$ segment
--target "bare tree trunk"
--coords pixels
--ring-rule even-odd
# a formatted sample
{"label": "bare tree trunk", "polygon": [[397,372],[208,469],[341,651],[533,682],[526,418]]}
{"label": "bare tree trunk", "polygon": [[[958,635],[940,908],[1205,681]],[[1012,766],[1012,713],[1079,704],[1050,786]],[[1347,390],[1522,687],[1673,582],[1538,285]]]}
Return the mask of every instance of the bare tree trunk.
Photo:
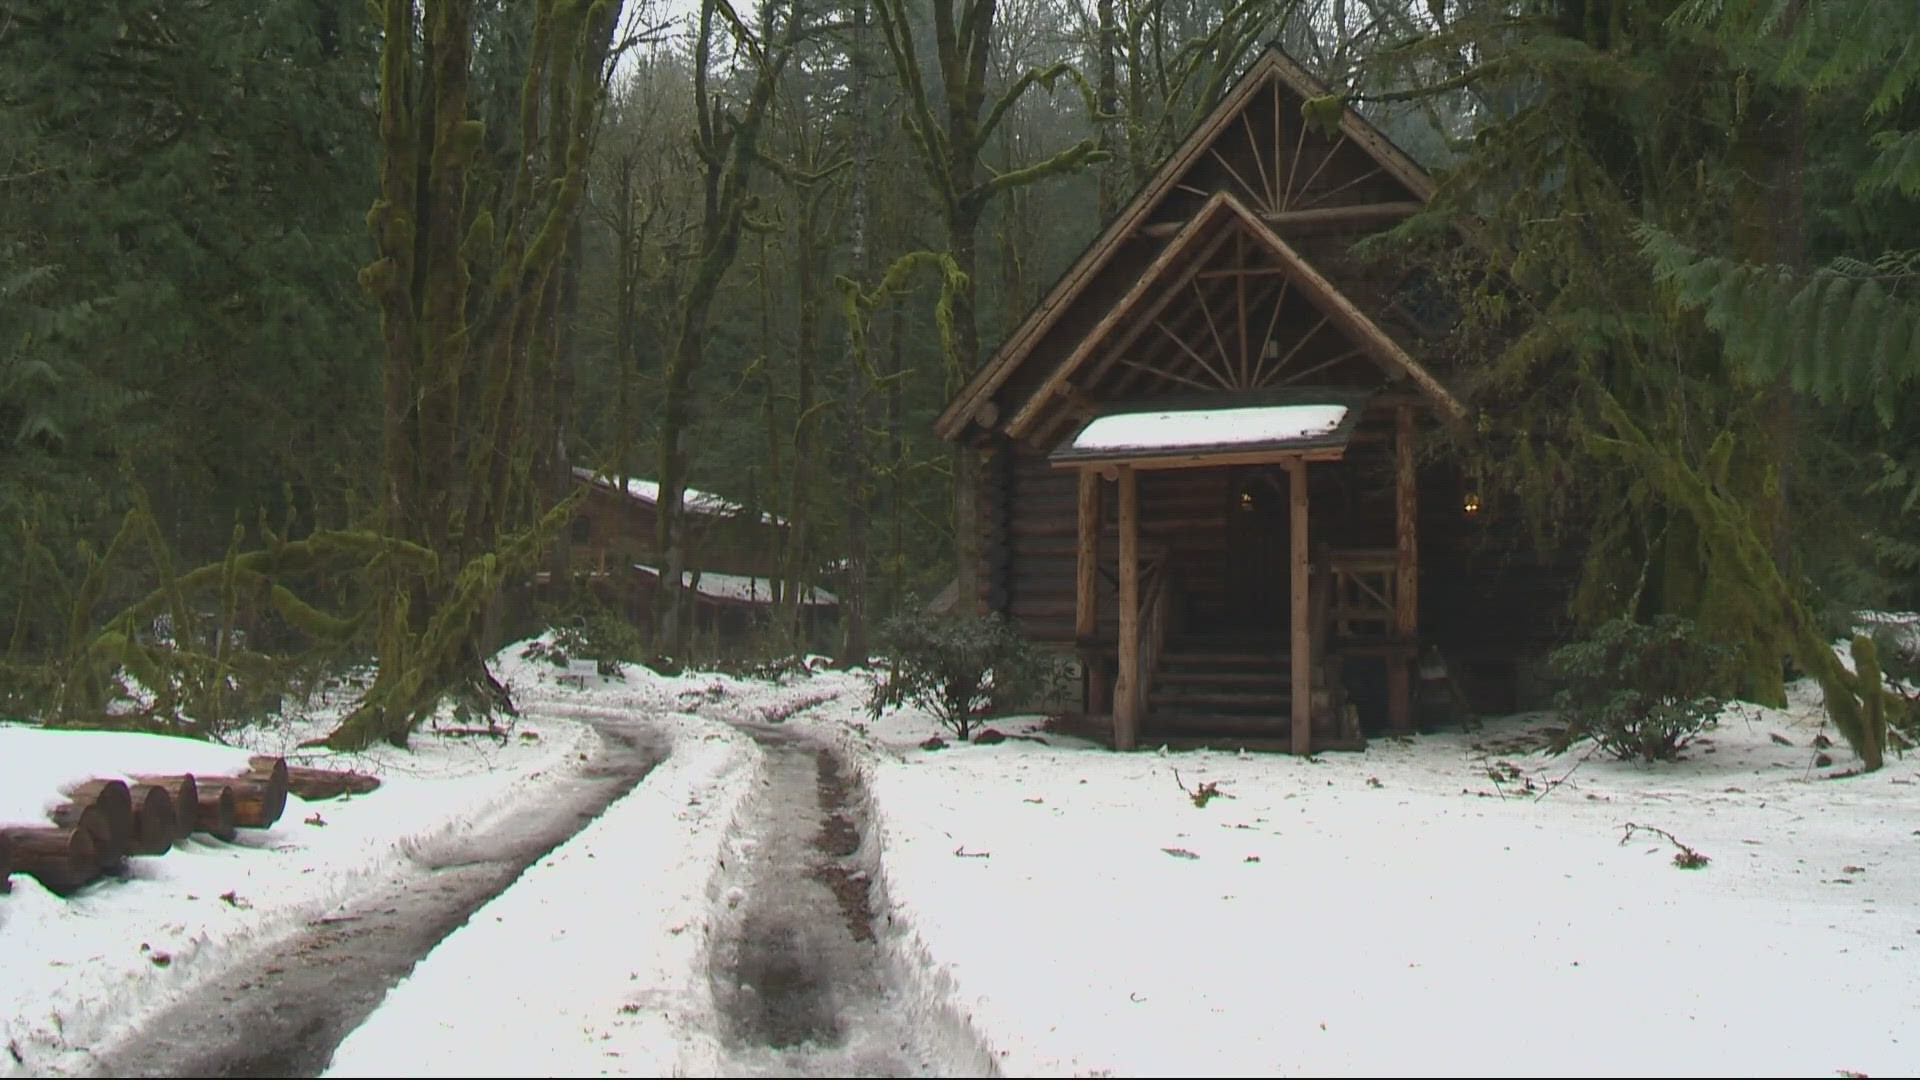
{"label": "bare tree trunk", "polygon": [[1115,19],[1114,0],[1097,0],[1098,44],[1097,103],[1100,114],[1100,147],[1110,155],[1109,160],[1098,166],[1097,213],[1103,226],[1118,213],[1124,167],[1120,159],[1122,138],[1118,116],[1117,51],[1118,29]]}
{"label": "bare tree trunk", "polygon": [[[843,347],[848,372],[843,424],[842,454],[847,512],[847,569],[841,607],[841,638],[839,656],[842,665],[864,665],[870,654],[867,622],[870,578],[871,472],[868,438],[870,383],[857,358],[861,352],[850,324]],[[865,0],[857,0],[853,7],[849,56],[852,75],[851,99],[854,105],[849,202],[849,273],[854,282],[866,282],[868,271],[869,174],[872,154],[871,72],[868,9]]]}
{"label": "bare tree trunk", "polygon": [[716,0],[702,0],[696,45],[694,76],[698,149],[703,162],[704,193],[699,256],[681,303],[674,348],[664,382],[659,457],[658,545],[662,559],[656,648],[675,654],[684,650],[686,594],[682,577],[687,561],[683,505],[689,460],[685,439],[692,415],[692,378],[704,360],[709,319],[721,279],[736,258],[747,212],[750,182],[758,163],[760,135],[781,75],[799,37],[803,19],[798,0],[786,6],[787,19],[777,43],[772,42],[777,9],[771,3],[762,8],[758,71],[745,102],[735,113],[707,95],[707,80],[715,18],[725,18]]}

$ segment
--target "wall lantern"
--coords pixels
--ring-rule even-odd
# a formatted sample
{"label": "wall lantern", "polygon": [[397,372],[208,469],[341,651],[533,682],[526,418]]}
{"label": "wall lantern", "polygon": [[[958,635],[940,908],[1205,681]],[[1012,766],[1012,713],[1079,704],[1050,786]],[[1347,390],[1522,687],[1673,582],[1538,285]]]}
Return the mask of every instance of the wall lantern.
{"label": "wall lantern", "polygon": [[1469,517],[1475,517],[1481,512],[1483,504],[1481,497],[1477,492],[1469,491],[1462,496],[1462,512]]}

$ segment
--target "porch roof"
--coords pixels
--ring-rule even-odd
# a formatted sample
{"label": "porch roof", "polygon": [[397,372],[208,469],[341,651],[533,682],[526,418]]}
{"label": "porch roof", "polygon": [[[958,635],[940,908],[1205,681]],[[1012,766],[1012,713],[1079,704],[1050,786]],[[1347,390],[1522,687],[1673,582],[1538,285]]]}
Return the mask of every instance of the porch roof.
{"label": "porch roof", "polygon": [[1112,411],[1088,421],[1048,459],[1057,467],[1096,467],[1125,464],[1146,470],[1276,462],[1289,459],[1336,460],[1343,456],[1359,420],[1365,396],[1332,392],[1258,401],[1235,398],[1128,411]]}

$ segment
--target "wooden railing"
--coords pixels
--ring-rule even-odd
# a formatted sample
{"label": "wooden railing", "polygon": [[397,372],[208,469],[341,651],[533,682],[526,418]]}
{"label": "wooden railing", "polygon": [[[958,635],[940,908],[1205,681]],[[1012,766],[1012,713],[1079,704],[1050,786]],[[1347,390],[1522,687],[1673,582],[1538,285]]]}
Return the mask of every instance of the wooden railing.
{"label": "wooden railing", "polygon": [[1325,552],[1323,560],[1330,574],[1330,594],[1327,614],[1333,628],[1342,636],[1353,634],[1357,624],[1365,624],[1365,631],[1385,636],[1392,633],[1398,600],[1396,572],[1399,564],[1397,551],[1391,549],[1333,549]]}

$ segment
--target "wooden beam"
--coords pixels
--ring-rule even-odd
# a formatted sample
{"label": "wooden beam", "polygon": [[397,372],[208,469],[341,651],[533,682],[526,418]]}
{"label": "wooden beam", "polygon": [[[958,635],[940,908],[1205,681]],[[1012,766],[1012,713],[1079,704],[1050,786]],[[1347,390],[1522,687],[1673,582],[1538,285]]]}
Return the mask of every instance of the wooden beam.
{"label": "wooden beam", "polygon": [[1088,714],[1111,714],[1112,672],[1102,649],[1097,655],[1091,644],[1097,636],[1099,623],[1098,564],[1102,522],[1102,480],[1097,472],[1089,469],[1080,471],[1079,480],[1075,633],[1086,674],[1085,708]]}
{"label": "wooden beam", "polygon": [[1262,188],[1260,200],[1260,204],[1269,209],[1277,209],[1277,193],[1274,185],[1268,176],[1261,154],[1261,146],[1251,123],[1251,108],[1241,112],[1240,117],[1247,136],[1249,149],[1259,173]]}
{"label": "wooden beam", "polygon": [[[1277,231],[1295,235],[1303,235],[1374,230],[1398,223],[1423,210],[1423,204],[1413,201],[1388,202],[1268,212],[1259,215],[1264,222]],[[1142,227],[1141,236],[1160,237],[1175,235],[1185,222],[1163,222]]]}
{"label": "wooden beam", "polygon": [[1326,369],[1363,355],[1363,351],[1355,347],[1312,366],[1293,373],[1279,383],[1280,386],[1292,385]]}
{"label": "wooden beam", "polygon": [[1129,368],[1157,375],[1171,381],[1203,391],[1211,391],[1219,388],[1182,375],[1123,357],[1119,361]]}
{"label": "wooden beam", "polygon": [[[1165,337],[1176,345],[1203,370],[1214,378],[1219,388],[1229,388],[1231,384],[1227,376],[1218,371],[1193,347],[1162,322],[1156,319],[1155,325]],[[1122,362],[1147,370],[1157,370],[1150,364],[1135,361],[1123,357]],[[1206,321],[1208,326],[1212,327],[1212,321],[1209,313]],[[1178,376],[1163,372],[1171,379]],[[1214,335],[1216,344],[1218,344],[1217,330]]]}
{"label": "wooden beam", "polygon": [[1270,314],[1266,329],[1260,341],[1254,371],[1251,378],[1251,384],[1257,387],[1263,385],[1267,356],[1267,345],[1272,339],[1279,315],[1284,306],[1288,287],[1288,280],[1283,277]]}
{"label": "wooden beam", "polygon": [[[1403,639],[1414,639],[1418,632],[1417,477],[1414,456],[1415,429],[1413,406],[1401,405],[1396,410],[1396,549],[1393,633]],[[1391,729],[1396,734],[1412,733],[1413,725],[1411,690],[1413,657],[1401,653],[1389,660],[1389,717]]]}
{"label": "wooden beam", "polygon": [[1142,675],[1140,671],[1140,605],[1139,513],[1137,475],[1130,467],[1122,466],[1118,469],[1119,581],[1118,673],[1114,696],[1114,738],[1116,750],[1129,751],[1136,747],[1140,718]]}
{"label": "wooden beam", "polygon": [[1304,756],[1312,754],[1312,685],[1309,598],[1310,585],[1307,468],[1304,459],[1285,462],[1290,487],[1291,573],[1291,749],[1294,754]]}
{"label": "wooden beam", "polygon": [[1248,307],[1246,281],[1244,276],[1235,282],[1237,307],[1239,316],[1238,324],[1239,348],[1239,385],[1243,387],[1251,386],[1251,370],[1249,350],[1250,343],[1248,321]]}
{"label": "wooden beam", "polygon": [[1277,266],[1255,266],[1251,267],[1239,267],[1205,271],[1196,275],[1197,279],[1204,281],[1223,279],[1242,279],[1252,277],[1265,277],[1284,276],[1288,272],[1285,268]]}
{"label": "wooden beam", "polygon": [[[1350,300],[1280,237],[1256,223],[1256,236],[1283,263],[1295,268],[1294,283],[1313,297],[1315,305],[1331,315],[1352,338],[1365,345],[1382,366],[1408,375],[1454,420],[1464,419],[1467,411],[1454,396]],[[1235,211],[1251,217],[1251,213],[1236,202],[1231,204]]]}
{"label": "wooden beam", "polygon": [[1149,302],[1144,317],[1150,321],[1185,287],[1190,274],[1195,273],[1232,235],[1233,230],[1225,229],[1193,250],[1194,238],[1207,221],[1223,214],[1224,201],[1218,195],[1201,213],[1185,224],[1181,234],[1144,269],[1126,294],[1116,302],[1082,338],[1072,351],[1027,401],[1008,424],[1007,433],[1016,438],[1025,434],[1051,399],[1053,385],[1067,381],[1105,335],[1122,319],[1131,314],[1160,273],[1180,254],[1191,254],[1193,266],[1179,281],[1170,282],[1164,294]]}
{"label": "wooden beam", "polygon": [[1196,280],[1191,284],[1199,301],[1206,325],[1221,363],[1229,372],[1228,376],[1221,379],[1222,389],[1232,389],[1236,385],[1231,377],[1232,359],[1225,345],[1212,314],[1202,285]]}
{"label": "wooden beam", "polygon": [[1345,454],[1344,446],[1328,446],[1302,450],[1298,449],[1216,450],[1182,454],[1067,461],[1056,464],[1056,468],[1102,469],[1110,467],[1146,471],[1268,464],[1286,464],[1294,461],[1317,462],[1343,461]]}
{"label": "wooden beam", "polygon": [[[1112,400],[1128,394],[1148,375],[1157,373],[1169,361],[1177,359],[1179,351],[1169,346],[1156,353],[1140,343],[1139,336],[1151,329],[1152,323],[1137,323],[1120,336],[1112,346],[1104,350],[1100,359],[1088,365],[1079,386],[1102,386],[1102,400]],[[1075,403],[1063,408],[1057,407],[1023,434],[1030,444],[1040,449],[1051,449],[1064,428],[1086,415],[1086,410]],[[1177,333],[1198,328],[1198,311],[1189,305],[1176,314],[1170,327]],[[1109,384],[1106,377],[1116,368],[1126,368]],[[1143,350],[1137,358],[1127,355],[1138,344]],[[1192,374],[1175,370],[1175,381]],[[1135,365],[1146,363],[1152,370],[1146,371]],[[1133,364],[1122,363],[1122,359],[1133,360]]]}
{"label": "wooden beam", "polygon": [[1208,148],[1271,75],[1279,73],[1292,80],[1305,75],[1302,69],[1282,63],[1277,52],[1270,50],[1262,55],[1141,188],[1067,271],[1043,301],[1002,344],[992,361],[984,366],[935,422],[935,432],[943,438],[954,438],[977,401],[996,392],[1018,369],[1017,360],[1036,344],[1127,241],[1140,236],[1139,227],[1200,156]]}

